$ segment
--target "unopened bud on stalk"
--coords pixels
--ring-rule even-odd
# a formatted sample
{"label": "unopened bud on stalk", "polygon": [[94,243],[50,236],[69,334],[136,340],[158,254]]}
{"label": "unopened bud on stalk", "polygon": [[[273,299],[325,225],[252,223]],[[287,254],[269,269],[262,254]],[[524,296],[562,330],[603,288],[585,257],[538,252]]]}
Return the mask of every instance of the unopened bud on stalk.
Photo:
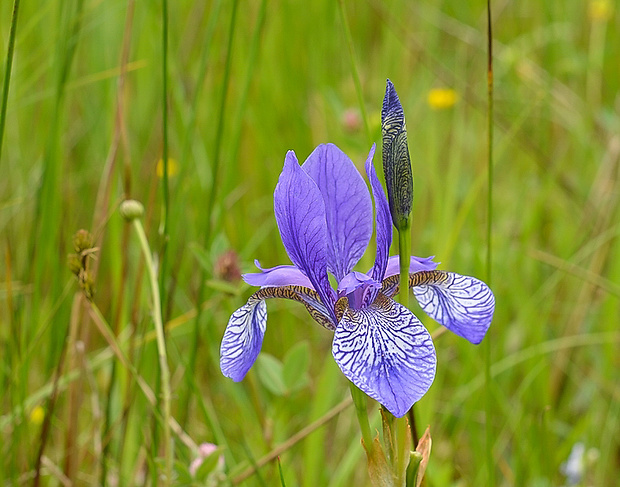
{"label": "unopened bud on stalk", "polygon": [[139,201],[135,200],[126,200],[121,203],[120,208],[120,213],[126,220],[131,221],[137,218],[141,218],[144,213],[144,206]]}
{"label": "unopened bud on stalk", "polygon": [[381,116],[382,122],[383,156],[383,166],[391,216],[395,227],[400,231],[408,229],[410,225],[409,218],[412,210],[413,196],[413,178],[407,140],[407,136],[404,112],[392,82],[388,78]]}

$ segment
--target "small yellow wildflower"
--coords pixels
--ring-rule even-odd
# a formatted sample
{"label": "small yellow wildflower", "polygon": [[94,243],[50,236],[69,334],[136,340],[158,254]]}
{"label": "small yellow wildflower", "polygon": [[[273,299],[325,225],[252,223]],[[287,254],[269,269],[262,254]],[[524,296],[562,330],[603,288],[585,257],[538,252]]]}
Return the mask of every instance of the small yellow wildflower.
{"label": "small yellow wildflower", "polygon": [[[174,159],[168,157],[168,177],[172,177],[179,173],[179,167],[178,162]],[[157,164],[156,169],[156,173],[159,178],[163,178],[164,170],[164,166],[163,159],[160,159]]]}
{"label": "small yellow wildflower", "polygon": [[591,0],[589,3],[589,11],[588,11],[590,19],[594,21],[606,21],[612,18],[613,12],[613,3],[609,0]]}
{"label": "small yellow wildflower", "polygon": [[38,426],[42,424],[45,416],[45,412],[43,407],[39,405],[32,409],[29,417],[30,421],[33,425]]}
{"label": "small yellow wildflower", "polygon": [[458,100],[458,95],[456,91],[452,89],[448,88],[434,88],[429,91],[428,96],[428,103],[431,108],[436,110],[440,110],[450,108],[455,105]]}

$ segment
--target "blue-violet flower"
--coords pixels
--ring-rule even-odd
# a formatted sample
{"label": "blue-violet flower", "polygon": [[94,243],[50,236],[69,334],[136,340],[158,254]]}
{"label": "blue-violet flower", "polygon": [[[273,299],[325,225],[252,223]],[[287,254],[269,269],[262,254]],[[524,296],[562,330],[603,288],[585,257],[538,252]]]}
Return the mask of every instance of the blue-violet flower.
{"label": "blue-violet flower", "polygon": [[[244,274],[243,278],[248,284],[261,287],[230,318],[221,345],[220,367],[224,375],[236,381],[242,380],[257,358],[263,342],[267,316],[265,300],[271,298],[286,298],[302,303],[315,321],[334,332],[332,355],[345,376],[364,392],[379,402],[397,417],[401,417],[427,392],[435,377],[436,355],[430,334],[413,313],[392,299],[399,289],[399,256],[388,257],[392,238],[392,225],[388,203],[372,163],[376,147],[373,143],[365,165],[376,208],[376,256],[374,266],[366,273],[352,270],[365,251],[372,234],[372,204],[366,184],[351,160],[335,144],[318,145],[301,167],[293,151],[288,152],[274,194],[275,216],[284,246],[293,264],[263,269],[256,260],[260,272]],[[438,270],[433,258],[411,257],[409,283],[422,309],[431,317],[458,335],[476,344],[482,340],[490,324],[494,310],[494,297],[487,285],[475,278]],[[336,290],[330,284],[328,271],[338,283]]]}

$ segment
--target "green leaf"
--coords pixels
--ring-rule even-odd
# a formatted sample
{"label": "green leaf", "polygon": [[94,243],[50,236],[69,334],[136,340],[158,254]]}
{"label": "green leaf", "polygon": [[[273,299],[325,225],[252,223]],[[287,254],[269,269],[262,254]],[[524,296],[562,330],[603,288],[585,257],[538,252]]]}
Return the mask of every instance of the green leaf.
{"label": "green leaf", "polygon": [[195,479],[199,481],[205,481],[210,473],[214,471],[218,463],[221,453],[222,452],[218,450],[216,450],[204,458],[202,463],[197,470],[195,475]]}
{"label": "green leaf", "polygon": [[176,476],[175,482],[177,482],[181,485],[187,485],[191,484],[193,480],[191,475],[189,471],[188,465],[184,463],[179,460],[174,460],[174,469]]}
{"label": "green leaf", "polygon": [[281,396],[285,395],[287,392],[287,388],[283,379],[282,363],[278,359],[271,355],[266,353],[260,353],[256,362],[257,374],[260,381],[269,391],[276,395]]}
{"label": "green leaf", "polygon": [[308,384],[309,380],[308,372],[310,359],[310,351],[308,341],[301,341],[289,350],[284,357],[283,361],[282,378],[286,387],[290,391],[296,391],[303,388]]}

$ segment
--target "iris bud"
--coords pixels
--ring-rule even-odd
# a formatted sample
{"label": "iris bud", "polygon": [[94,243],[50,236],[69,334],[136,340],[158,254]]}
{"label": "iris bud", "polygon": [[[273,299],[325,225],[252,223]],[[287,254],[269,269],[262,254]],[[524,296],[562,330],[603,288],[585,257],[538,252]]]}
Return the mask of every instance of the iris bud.
{"label": "iris bud", "polygon": [[400,231],[408,229],[410,225],[409,218],[412,210],[413,198],[413,178],[407,140],[407,136],[404,112],[392,82],[388,78],[381,116],[382,122],[383,166],[390,210],[394,226]]}

